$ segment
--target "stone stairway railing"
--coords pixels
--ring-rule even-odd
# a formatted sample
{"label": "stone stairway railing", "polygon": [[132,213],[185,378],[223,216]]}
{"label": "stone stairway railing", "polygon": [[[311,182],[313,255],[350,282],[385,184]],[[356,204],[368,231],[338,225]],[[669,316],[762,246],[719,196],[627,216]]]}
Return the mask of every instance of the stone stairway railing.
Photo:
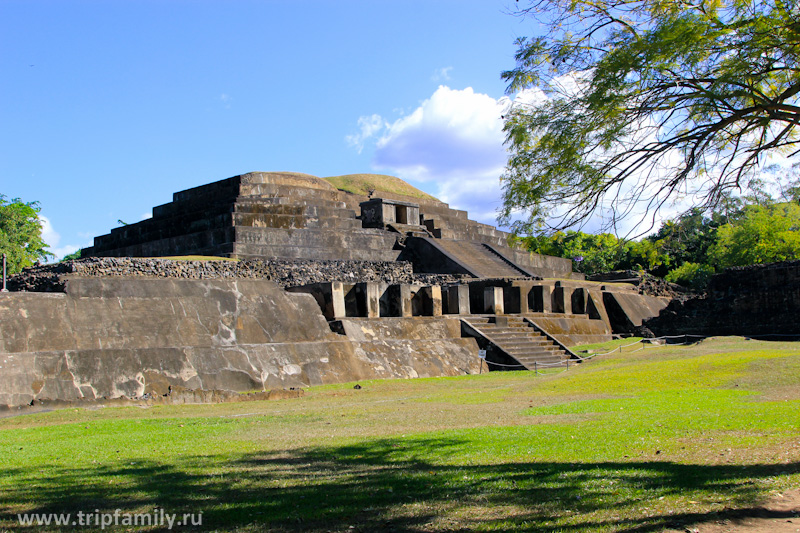
{"label": "stone stairway railing", "polygon": [[462,322],[466,324],[469,330],[491,344],[525,369],[534,370],[565,365],[574,356],[569,350],[544,332],[540,332],[532,324],[521,317],[501,316],[497,317],[476,317],[462,318]]}
{"label": "stone stairway railing", "polygon": [[502,254],[496,249],[492,246],[486,243],[481,243],[484,248],[503,262],[508,265],[512,268],[517,271],[522,275],[530,277],[539,278],[536,275],[524,269],[518,265],[513,262]]}

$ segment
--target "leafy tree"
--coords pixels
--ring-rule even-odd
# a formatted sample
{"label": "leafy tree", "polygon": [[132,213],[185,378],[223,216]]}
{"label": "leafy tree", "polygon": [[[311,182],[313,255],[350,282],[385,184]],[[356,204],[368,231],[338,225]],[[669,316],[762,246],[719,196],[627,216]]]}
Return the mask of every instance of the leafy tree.
{"label": "leafy tree", "polygon": [[800,205],[788,202],[770,205],[750,205],[745,207],[743,217],[734,223],[725,224],[717,229],[717,240],[709,252],[710,259],[719,268],[800,259]]}
{"label": "leafy tree", "polygon": [[65,255],[61,260],[61,262],[65,261],[74,260],[80,259],[82,254],[82,249],[78,249],[78,250],[70,254]]}
{"label": "leafy tree", "polygon": [[800,204],[800,180],[797,180],[789,185],[785,190],[784,194],[787,200]]}
{"label": "leafy tree", "polygon": [[647,239],[643,239],[640,241],[633,240],[625,241],[622,247],[622,254],[613,270],[645,270],[649,272],[658,274],[661,270],[665,269],[671,260],[669,256],[658,243]]}
{"label": "leafy tree", "polygon": [[621,242],[613,235],[607,234],[594,235],[576,231],[569,231],[565,233],[558,232],[549,237],[545,236],[524,238],[523,241],[531,252],[572,259],[574,270],[589,275],[597,273],[614,270],[621,252]]}
{"label": "leafy tree", "polygon": [[[510,156],[503,179],[504,203],[498,220],[527,235],[548,224],[556,229],[574,226],[600,210],[611,224],[641,208],[649,214],[679,194],[701,206],[713,206],[730,191],[739,190],[758,174],[766,154],[779,151],[795,156],[799,140],[796,127],[800,122],[800,66],[798,62],[800,19],[795,2],[782,0],[529,0],[518,14],[536,18],[548,31],[543,37],[519,39],[515,68],[502,74],[512,92],[538,88],[548,97],[543,103],[518,104],[504,117]],[[522,211],[524,219],[512,221]]]}
{"label": "leafy tree", "polygon": [[54,255],[47,250],[48,246],[42,239],[42,225],[38,215],[40,208],[37,202],[23,203],[18,197],[8,202],[4,195],[0,194],[0,253],[7,253],[7,266],[9,274],[14,274],[40,260],[46,260]]}
{"label": "leafy tree", "polygon": [[674,283],[697,290],[702,290],[707,286],[714,272],[714,268],[708,265],[703,265],[691,262],[686,262],[677,268],[669,272],[665,277],[666,281]]}
{"label": "leafy tree", "polygon": [[531,236],[520,239],[530,252],[572,259],[574,270],[588,275],[615,270],[631,269],[636,270],[652,270],[670,259],[652,242],[647,240],[637,241],[624,241],[609,233],[596,235],[575,231],[557,232],[551,236]]}
{"label": "leafy tree", "polygon": [[702,264],[708,264],[708,250],[715,243],[717,228],[733,218],[716,212],[706,215],[703,210],[696,208],[685,213],[676,219],[664,222],[657,233],[646,238],[657,246],[668,259],[663,264],[665,268],[656,273],[662,275],[666,273],[666,269],[673,268],[687,262]]}

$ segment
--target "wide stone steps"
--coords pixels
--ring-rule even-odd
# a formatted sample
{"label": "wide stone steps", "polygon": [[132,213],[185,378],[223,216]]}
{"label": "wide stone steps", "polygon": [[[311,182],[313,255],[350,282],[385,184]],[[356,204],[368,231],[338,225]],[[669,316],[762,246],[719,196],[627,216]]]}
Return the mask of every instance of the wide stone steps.
{"label": "wide stone steps", "polygon": [[237,201],[237,205],[254,205],[258,206],[263,205],[298,205],[305,206],[324,207],[347,210],[355,217],[356,211],[348,207],[346,202],[337,200],[321,199],[297,198],[266,196],[248,196],[246,197],[239,197]]}
{"label": "wide stone steps", "polygon": [[534,347],[547,351],[555,351],[559,349],[551,345],[549,339],[544,338],[536,339],[519,336],[511,338],[504,338],[493,334],[493,339],[494,339],[502,343],[504,347],[512,351],[516,351],[527,350]]}
{"label": "wide stone steps", "polygon": [[441,239],[436,239],[435,243],[470,272],[481,278],[512,277],[519,277],[524,275],[521,271],[515,268],[489,250],[480,243],[465,241]]}
{"label": "wide stone steps", "polygon": [[[116,246],[107,251],[98,249],[98,255],[122,257],[128,256],[135,257],[156,257],[166,255],[211,255],[228,256],[233,250],[233,226],[225,230],[221,229],[210,231],[203,231],[172,237],[163,238],[135,244]],[[165,255],[164,250],[170,250]]]}
{"label": "wide stone steps", "polygon": [[441,220],[460,220],[465,221],[469,220],[467,211],[454,209],[450,208],[447,204],[436,205],[420,202],[420,213],[425,218],[438,218]]}
{"label": "wide stone steps", "polygon": [[[564,365],[571,355],[560,346],[532,327],[520,317],[507,316],[501,319],[485,317],[471,317],[465,320],[472,330],[476,332],[486,340],[522,366],[530,370],[538,370],[543,368]],[[498,319],[504,323],[498,324]]]}
{"label": "wide stone steps", "polygon": [[288,197],[299,200],[309,200],[315,203],[322,201],[346,201],[346,193],[335,190],[316,189],[301,187],[293,187],[284,185],[264,184],[249,184],[242,186],[241,193],[241,197],[249,197],[253,198],[268,197]]}
{"label": "wide stone steps", "polygon": [[422,223],[428,226],[429,230],[433,232],[434,230],[441,231],[444,238],[454,238],[458,239],[460,237],[449,237],[445,234],[483,234],[489,236],[505,236],[506,234],[498,230],[493,226],[481,223],[467,218],[466,212],[454,210],[442,210],[436,213],[432,213],[421,206],[421,211]]}
{"label": "wide stone steps", "polygon": [[271,228],[269,232],[257,227],[236,226],[235,253],[237,257],[257,257],[292,259],[334,259],[375,260],[379,261],[396,260],[400,252],[394,249],[396,239],[395,235],[379,230],[354,229],[347,231],[335,229],[305,228]]}
{"label": "wide stone steps", "polygon": [[105,248],[113,248],[131,242],[151,241],[165,239],[205,231],[227,230],[232,227],[232,220],[230,212],[215,213],[211,212],[204,216],[199,213],[195,216],[167,217],[156,219],[149,219],[136,223],[112,229],[109,234],[100,236],[95,239],[95,244]]}
{"label": "wide stone steps", "polygon": [[246,213],[236,212],[233,216],[233,222],[235,226],[266,228],[280,228],[284,229],[295,228],[308,228],[353,230],[361,229],[361,222],[351,218],[343,218],[332,216],[319,216],[307,214],[257,213]]}
{"label": "wide stone steps", "polygon": [[508,234],[499,230],[492,226],[468,219],[463,211],[442,212],[435,214],[426,211],[422,215],[422,223],[435,238],[439,239],[462,240],[468,240],[487,243],[500,248],[506,247]]}
{"label": "wide stone steps", "polygon": [[361,228],[360,222],[354,220],[332,217],[309,217],[297,215],[246,214],[236,214],[234,217],[234,224],[238,227],[272,228],[281,229],[293,229],[298,228],[352,230]]}

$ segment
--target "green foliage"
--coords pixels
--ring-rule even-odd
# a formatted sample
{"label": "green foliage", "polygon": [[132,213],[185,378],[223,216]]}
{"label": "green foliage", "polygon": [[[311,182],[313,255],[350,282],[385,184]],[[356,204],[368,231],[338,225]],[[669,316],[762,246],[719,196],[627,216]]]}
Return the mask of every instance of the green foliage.
{"label": "green foliage", "polygon": [[[715,205],[730,191],[738,189],[756,175],[767,152],[793,152],[799,142],[796,129],[800,121],[800,68],[797,51],[798,29],[795,3],[778,0],[669,0],[530,0],[519,9],[521,15],[532,17],[548,30],[543,37],[519,39],[515,68],[502,74],[512,92],[539,88],[548,98],[531,99],[531,104],[517,104],[504,118],[510,157],[503,180],[504,202],[499,219],[519,233],[530,234],[546,226],[562,230],[586,219],[599,209],[608,215],[609,224],[628,214],[635,204],[654,211],[677,194],[690,190],[701,206]],[[527,218],[513,222],[521,210]]]}
{"label": "green foliage", "polygon": [[708,265],[702,265],[697,263],[687,262],[677,268],[670,271],[665,277],[667,281],[698,290],[704,289],[708,284],[714,272],[714,268]]}
{"label": "green foliage", "polygon": [[624,241],[621,255],[613,270],[643,270],[656,272],[661,268],[668,264],[671,260],[659,244],[647,239],[639,241]]}
{"label": "green foliage", "polygon": [[10,276],[40,260],[46,260],[54,255],[47,250],[48,246],[42,239],[42,225],[38,215],[40,208],[37,202],[24,203],[18,197],[8,202],[4,195],[0,194],[0,253],[7,253],[7,269]]}
{"label": "green foliage", "polygon": [[535,253],[572,259],[574,270],[588,275],[615,270],[627,269],[640,270],[653,270],[669,259],[657,248],[656,244],[647,240],[638,241],[625,241],[607,233],[596,235],[575,231],[558,232],[551,236],[533,236],[520,239],[527,249]]}
{"label": "green foliage", "polygon": [[607,233],[596,235],[573,231],[557,232],[550,236],[543,235],[517,238],[532,252],[573,259],[575,270],[589,275],[614,270],[645,270],[673,282],[696,289],[705,287],[711,275],[721,268],[788,260],[800,259],[800,204],[794,202],[774,203],[767,194],[726,201],[726,211],[706,213],[696,207],[672,221],[665,221],[658,232],[639,241],[625,241]]}
{"label": "green foliage", "polygon": [[62,259],[61,262],[65,261],[74,260],[80,259],[82,254],[82,249],[78,249],[78,250],[70,254],[65,255]]}
{"label": "green foliage", "polygon": [[708,250],[715,243],[717,236],[717,228],[730,220],[734,220],[739,214],[739,210],[732,207],[729,215],[724,215],[714,211],[708,216],[703,210],[696,208],[690,210],[673,221],[667,221],[663,223],[659,231],[646,239],[654,244],[668,260],[662,262],[661,267],[654,274],[663,275],[671,268],[679,267],[686,263],[709,264]]}
{"label": "green foliage", "polygon": [[558,232],[552,236],[530,237],[523,239],[529,250],[535,253],[573,259],[573,270],[589,275],[614,269],[621,251],[621,243],[616,237],[610,234],[593,235],[575,231],[569,231],[565,233]]}
{"label": "green foliage", "polygon": [[739,266],[789,260],[800,259],[800,205],[792,202],[767,205],[747,205],[740,220],[720,226],[717,231],[717,240],[709,253],[714,263],[720,267]]}
{"label": "green foliage", "polygon": [[793,183],[789,186],[785,192],[787,199],[791,201],[796,203],[800,203],[800,180]]}

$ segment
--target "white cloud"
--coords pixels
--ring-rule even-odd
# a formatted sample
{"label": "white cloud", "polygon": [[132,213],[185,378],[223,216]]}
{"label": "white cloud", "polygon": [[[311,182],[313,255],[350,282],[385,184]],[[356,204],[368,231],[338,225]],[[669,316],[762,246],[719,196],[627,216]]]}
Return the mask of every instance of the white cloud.
{"label": "white cloud", "polygon": [[504,168],[507,153],[502,145],[504,140],[502,115],[509,101],[505,98],[498,100],[484,94],[476,93],[470,88],[455,90],[441,85],[433,95],[410,114],[390,124],[377,144],[374,161],[377,166],[392,168],[416,180],[423,181],[447,179],[466,172],[472,175]]}
{"label": "white cloud", "polygon": [[57,246],[60,240],[60,234],[55,231],[49,219],[46,216],[40,215],[39,216],[41,222],[42,230],[42,238],[48,245],[53,246]]}
{"label": "white cloud", "polygon": [[435,82],[446,81],[450,80],[450,73],[453,69],[452,65],[435,70],[433,75],[431,76],[431,80]]}
{"label": "white cloud", "polygon": [[57,261],[64,258],[65,256],[73,253],[77,251],[83,247],[72,245],[66,245],[60,247],[52,248],[51,246],[50,251],[56,256],[55,259]]}
{"label": "white cloud", "polygon": [[432,96],[411,112],[390,124],[377,115],[360,119],[361,133],[352,137],[354,146],[357,139],[362,149],[366,139],[380,133],[375,146],[373,165],[376,169],[384,169],[409,182],[427,182],[427,190],[455,208],[469,210],[471,218],[494,224],[497,209],[500,205],[500,193],[499,178],[505,166],[507,154],[503,145],[504,139],[502,115],[508,108],[510,102],[508,98],[495,99],[485,94],[477,93],[471,88],[459,90],[440,85]]}
{"label": "white cloud", "polygon": [[39,215],[42,225],[42,238],[49,246],[49,251],[55,255],[55,259],[58,260],[69,254],[73,253],[78,250],[80,246],[70,244],[59,246],[61,239],[61,235],[54,229],[50,220],[45,216]]}
{"label": "white cloud", "polygon": [[374,136],[386,126],[384,119],[379,114],[374,114],[369,116],[363,116],[358,119],[358,125],[361,131],[356,134],[346,136],[345,141],[351,146],[356,148],[359,154],[362,152],[366,140]]}

